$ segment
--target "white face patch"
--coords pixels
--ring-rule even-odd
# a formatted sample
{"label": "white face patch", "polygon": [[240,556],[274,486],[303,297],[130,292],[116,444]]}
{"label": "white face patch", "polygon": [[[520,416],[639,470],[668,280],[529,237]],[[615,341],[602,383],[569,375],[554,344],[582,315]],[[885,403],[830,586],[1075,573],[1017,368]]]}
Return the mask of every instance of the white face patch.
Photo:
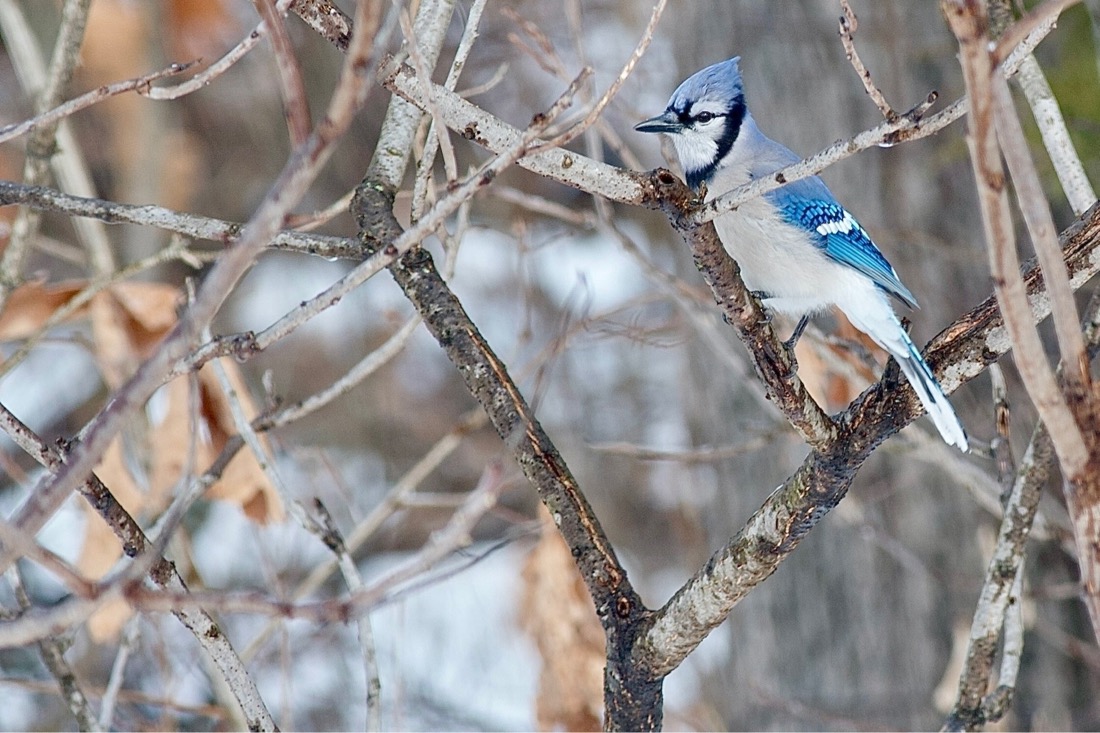
{"label": "white face patch", "polygon": [[717,153],[718,147],[716,141],[708,135],[686,127],[682,132],[671,136],[672,140],[685,173],[701,170],[711,165]]}
{"label": "white face patch", "polygon": [[821,224],[816,228],[817,233],[822,236],[827,236],[831,234],[847,234],[853,231],[860,231],[860,226],[846,210],[843,218],[838,221],[828,221]]}

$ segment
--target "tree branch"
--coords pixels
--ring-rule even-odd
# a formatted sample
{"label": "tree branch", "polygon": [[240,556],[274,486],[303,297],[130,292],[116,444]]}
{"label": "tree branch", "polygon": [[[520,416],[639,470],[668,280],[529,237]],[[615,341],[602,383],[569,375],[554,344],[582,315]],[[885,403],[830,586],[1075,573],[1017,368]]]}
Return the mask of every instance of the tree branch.
{"label": "tree branch", "polygon": [[[355,111],[361,106],[371,86],[368,82],[374,29],[378,20],[369,13],[372,3],[362,3],[359,7],[358,24],[362,32],[354,38],[326,114],[303,146],[297,148],[236,242],[211,269],[191,305],[153,353],[82,431],[82,437],[56,472],[46,476],[16,512],[15,525],[29,531],[37,531],[56,511],[73,489],[88,477],[111,441],[129,418],[148,398],[175,366],[195,344],[200,334],[209,324],[236,283],[275,234],[289,208],[296,203],[332,152],[334,144],[347,128]],[[6,570],[16,557],[4,547],[0,556],[0,571]]]}
{"label": "tree branch", "polygon": [[[274,722],[243,663],[214,619],[205,610],[189,606],[171,610],[193,635],[221,673],[228,687],[240,705],[251,730],[275,730]],[[93,474],[78,490],[105,521],[122,544],[124,554],[131,558],[146,555],[153,545],[135,520],[119,503],[98,477]],[[4,406],[0,403],[0,423],[11,439],[49,471],[56,471],[65,464],[61,452],[43,441]],[[159,588],[176,593],[187,594],[188,588],[172,563],[159,555],[154,560],[147,575]],[[76,607],[74,619],[69,625],[82,622],[95,609],[95,601],[90,596],[84,607]],[[227,464],[227,460],[218,463],[196,482],[210,484]],[[8,646],[7,634],[11,631],[0,624],[0,638]]]}
{"label": "tree branch", "polygon": [[971,106],[968,122],[971,158],[978,190],[990,264],[998,299],[1014,348],[1013,357],[1029,395],[1051,435],[1062,466],[1069,476],[1079,475],[1088,460],[1088,450],[1072,413],[1058,388],[1037,333],[1033,327],[1020,274],[1000,148],[994,127],[993,89],[1000,83],[990,55],[984,4],[974,0],[944,0],[943,7],[949,25],[960,43],[962,65]]}
{"label": "tree branch", "polygon": [[[152,227],[194,239],[213,241],[230,247],[239,240],[244,224],[181,212],[154,205],[131,205],[100,199],[75,196],[47,187],[33,186],[7,181],[0,181],[0,205],[20,204],[41,211],[47,211],[93,219],[110,224],[129,223]],[[356,239],[283,230],[273,235],[268,244],[273,248],[316,255],[326,258],[361,259],[362,254]]]}
{"label": "tree branch", "polygon": [[[877,446],[915,419],[922,409],[913,392],[888,385],[886,376],[859,396],[838,419],[836,437],[814,448],[796,472],[777,489],[729,543],[713,555],[706,565],[653,616],[652,626],[638,641],[632,658],[657,678],[669,673],[721,622],[750,590],[767,578],[796,547],[805,535],[843,498],[856,472]],[[947,394],[982,371],[1012,347],[993,295],[935,337],[924,353]],[[1100,203],[1061,234],[1063,256],[1069,268],[1071,285],[1078,288],[1100,271]],[[1050,305],[1037,263],[1030,261],[1023,279],[1031,296],[1031,317],[1035,323],[1049,315]]]}

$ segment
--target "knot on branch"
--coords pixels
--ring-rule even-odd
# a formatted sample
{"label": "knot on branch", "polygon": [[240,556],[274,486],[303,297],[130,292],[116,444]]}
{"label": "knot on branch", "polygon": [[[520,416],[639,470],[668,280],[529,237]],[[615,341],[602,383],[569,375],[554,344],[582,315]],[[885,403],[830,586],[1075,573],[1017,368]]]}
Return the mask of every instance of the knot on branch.
{"label": "knot on branch", "polygon": [[358,224],[360,240],[364,247],[366,256],[370,256],[394,240],[401,232],[401,228],[393,213],[393,206],[397,189],[384,183],[367,180],[358,186],[350,206],[350,212]]}
{"label": "knot on branch", "polygon": [[647,174],[642,181],[643,187],[643,199],[641,203],[649,208],[658,209],[664,212],[678,231],[683,232],[697,225],[693,223],[693,218],[702,205],[704,196],[694,190],[669,170],[664,168],[657,168]]}

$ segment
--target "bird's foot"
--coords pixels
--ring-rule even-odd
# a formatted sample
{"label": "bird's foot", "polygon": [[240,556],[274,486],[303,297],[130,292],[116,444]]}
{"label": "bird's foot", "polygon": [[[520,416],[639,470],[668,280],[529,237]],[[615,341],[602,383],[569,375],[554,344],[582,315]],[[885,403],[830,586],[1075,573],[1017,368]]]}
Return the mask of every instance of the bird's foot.
{"label": "bird's foot", "polygon": [[799,320],[792,334],[787,340],[782,342],[793,368],[797,368],[797,358],[795,352],[795,347],[809,322],[809,316],[802,316]]}

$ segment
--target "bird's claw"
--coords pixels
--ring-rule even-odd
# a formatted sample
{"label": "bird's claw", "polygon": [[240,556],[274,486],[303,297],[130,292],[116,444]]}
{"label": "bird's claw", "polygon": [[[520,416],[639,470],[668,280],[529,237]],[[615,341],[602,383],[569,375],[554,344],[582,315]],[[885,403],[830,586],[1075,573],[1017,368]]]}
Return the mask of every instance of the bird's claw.
{"label": "bird's claw", "polygon": [[792,367],[797,368],[797,358],[795,354],[795,347],[809,321],[809,316],[802,316],[798,322],[792,334],[787,340],[782,342],[786,351]]}

